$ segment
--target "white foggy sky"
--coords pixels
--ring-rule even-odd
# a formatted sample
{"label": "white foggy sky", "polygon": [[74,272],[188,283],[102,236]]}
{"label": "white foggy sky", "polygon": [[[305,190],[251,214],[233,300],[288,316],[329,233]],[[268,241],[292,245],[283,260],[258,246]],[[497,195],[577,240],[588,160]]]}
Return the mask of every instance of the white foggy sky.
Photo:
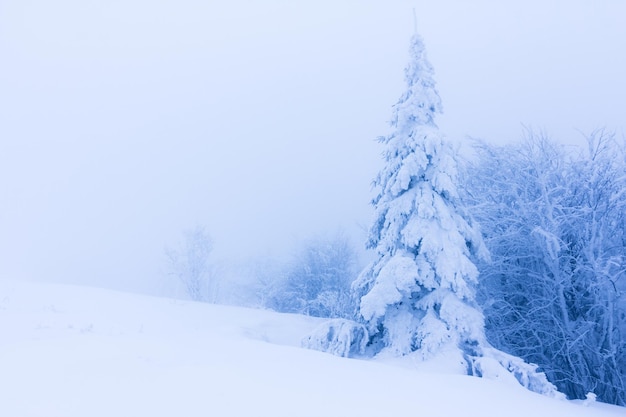
{"label": "white foggy sky", "polygon": [[565,143],[579,141],[581,131],[605,126],[623,135],[626,104],[626,3],[619,1],[408,1],[239,1],[219,2],[192,0],[174,1],[0,0],[0,276],[78,282],[130,289],[150,290],[158,275],[165,245],[174,245],[182,230],[203,223],[214,238],[217,257],[240,260],[259,255],[283,256],[300,239],[342,227],[360,243],[359,226],[370,226],[370,182],[381,165],[376,137],[386,134],[391,108],[403,90],[403,70],[413,26],[412,8],[416,7],[418,26],[434,68],[445,113],[438,123],[448,137],[461,142],[466,135],[497,141],[519,139],[523,124],[544,130]]}

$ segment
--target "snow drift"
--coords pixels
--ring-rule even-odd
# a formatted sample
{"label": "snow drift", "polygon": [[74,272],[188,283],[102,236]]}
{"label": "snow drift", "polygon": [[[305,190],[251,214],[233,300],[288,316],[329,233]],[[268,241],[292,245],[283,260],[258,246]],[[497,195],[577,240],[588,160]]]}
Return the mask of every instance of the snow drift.
{"label": "snow drift", "polygon": [[321,320],[302,316],[141,296],[97,289],[0,281],[0,416],[127,416],[148,415],[152,417],[177,415],[192,416],[382,416],[411,414],[429,416],[520,416],[535,415],[596,417],[624,415],[624,408],[590,402],[588,407],[572,402],[555,400],[527,391],[519,385],[440,372],[446,366],[415,369],[409,359],[387,363],[343,358],[299,347],[302,338],[321,324]]}

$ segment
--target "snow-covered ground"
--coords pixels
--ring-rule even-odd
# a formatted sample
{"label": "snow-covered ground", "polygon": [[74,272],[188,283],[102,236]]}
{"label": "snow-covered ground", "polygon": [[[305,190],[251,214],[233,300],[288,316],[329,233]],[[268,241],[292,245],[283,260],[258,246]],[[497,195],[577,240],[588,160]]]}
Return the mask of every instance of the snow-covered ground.
{"label": "snow-covered ground", "polygon": [[625,416],[626,409],[597,403],[586,404],[549,399],[508,383],[450,374],[445,363],[418,370],[411,360],[386,362],[346,359],[300,348],[300,340],[321,323],[319,319],[243,308],[203,304],[135,295],[91,288],[0,281],[0,416],[14,417],[31,416],[61,417],[182,416],[378,416],[410,415],[417,416],[549,416],[580,417]]}

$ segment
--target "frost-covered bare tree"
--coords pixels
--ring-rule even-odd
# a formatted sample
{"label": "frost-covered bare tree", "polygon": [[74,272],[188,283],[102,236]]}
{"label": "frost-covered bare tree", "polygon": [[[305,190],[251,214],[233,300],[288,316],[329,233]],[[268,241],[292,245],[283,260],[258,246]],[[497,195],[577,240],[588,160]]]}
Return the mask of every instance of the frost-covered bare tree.
{"label": "frost-covered bare tree", "polygon": [[217,298],[218,288],[218,284],[215,272],[209,260],[210,255],[213,247],[211,238],[203,226],[197,226],[196,227],[183,233],[183,240],[180,246],[176,249],[166,248],[165,252],[168,263],[168,273],[177,278],[184,287],[186,293],[189,298],[195,301],[206,301],[215,302]]}
{"label": "frost-covered bare tree", "polygon": [[539,365],[558,388],[572,398],[583,398],[592,391],[603,401],[624,405],[626,400],[626,335],[624,327],[626,310],[626,218],[626,175],[624,154],[607,132],[599,131],[589,136],[587,152],[577,157],[568,156],[562,148],[544,137],[531,134],[522,145],[499,147],[483,144],[478,147],[479,162],[470,168],[471,175],[465,175],[465,200],[482,227],[492,260],[481,264],[481,299],[487,319],[487,334],[495,346]]}

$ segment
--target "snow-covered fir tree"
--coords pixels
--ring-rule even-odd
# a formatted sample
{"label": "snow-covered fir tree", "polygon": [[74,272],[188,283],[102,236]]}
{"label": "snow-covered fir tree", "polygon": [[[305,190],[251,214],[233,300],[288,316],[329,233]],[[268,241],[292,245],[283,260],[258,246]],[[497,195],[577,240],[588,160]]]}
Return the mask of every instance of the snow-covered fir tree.
{"label": "snow-covered fir tree", "polygon": [[491,347],[485,337],[483,315],[476,306],[473,286],[477,283],[478,271],[471,258],[488,256],[479,231],[459,205],[457,189],[457,163],[455,150],[444,138],[434,120],[443,109],[435,85],[432,67],[426,58],[422,38],[414,34],[410,48],[410,61],[405,71],[407,89],[393,109],[392,133],[379,139],[385,146],[383,167],[374,182],[378,194],[373,200],[375,219],[370,230],[368,247],[376,251],[377,258],[353,284],[354,295],[358,301],[358,314],[368,333],[367,349],[373,354],[401,355],[412,354],[424,360],[444,352],[463,363],[468,374],[513,374],[522,384],[535,391],[556,395],[554,388],[535,367]]}
{"label": "snow-covered fir tree", "polygon": [[407,89],[393,109],[392,134],[379,139],[385,146],[384,157],[385,165],[375,180],[378,193],[373,202],[375,209],[375,220],[370,232],[368,247],[377,251],[377,259],[361,275],[353,287],[360,299],[359,313],[367,323],[377,350],[383,349],[401,355],[417,351],[425,358],[450,346],[457,347],[467,354],[476,355],[484,340],[482,315],[474,306],[474,294],[471,286],[476,283],[478,272],[470,257],[473,251],[481,256],[483,247],[479,232],[460,212],[457,203],[455,151],[444,139],[435,122],[435,118],[442,110],[441,100],[435,88],[432,67],[426,59],[423,41],[418,35],[414,35],[411,43],[409,64],[405,72]]}

